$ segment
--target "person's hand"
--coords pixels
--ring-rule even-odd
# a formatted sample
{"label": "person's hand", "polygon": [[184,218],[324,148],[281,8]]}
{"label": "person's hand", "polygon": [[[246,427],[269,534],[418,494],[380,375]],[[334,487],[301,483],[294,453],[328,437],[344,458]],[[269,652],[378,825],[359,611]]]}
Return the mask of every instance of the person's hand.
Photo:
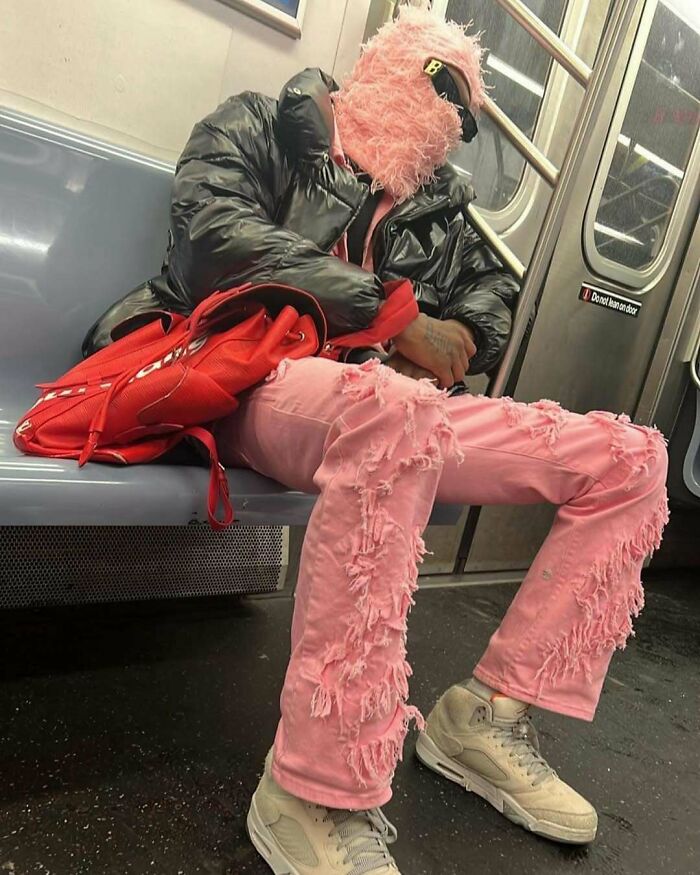
{"label": "person's hand", "polygon": [[438,383],[438,378],[431,372],[409,360],[397,351],[394,351],[384,363],[388,367],[403,375],[416,380],[427,379],[436,384]]}
{"label": "person's hand", "polygon": [[417,318],[399,335],[394,340],[395,349],[406,359],[435,375],[441,388],[449,388],[463,379],[469,368],[469,360],[477,353],[472,331],[456,320],[441,321],[420,313]]}

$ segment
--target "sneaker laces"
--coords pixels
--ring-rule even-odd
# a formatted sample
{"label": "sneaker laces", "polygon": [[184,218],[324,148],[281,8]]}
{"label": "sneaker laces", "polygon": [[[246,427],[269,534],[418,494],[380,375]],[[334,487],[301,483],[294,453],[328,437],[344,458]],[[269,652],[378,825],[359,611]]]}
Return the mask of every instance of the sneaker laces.
{"label": "sneaker laces", "polygon": [[397,830],[387,819],[380,808],[357,811],[338,809],[327,809],[323,822],[331,822],[333,826],[330,835],[338,838],[338,848],[346,851],[344,863],[353,863],[353,868],[347,875],[366,875],[366,873],[377,872],[394,863],[392,856],[387,849],[387,845],[397,841]]}
{"label": "sneaker laces", "polygon": [[550,776],[556,774],[539,751],[539,743],[536,730],[528,716],[524,716],[513,723],[509,723],[505,725],[494,722],[492,725],[496,735],[499,739],[503,748],[508,750],[509,754],[517,758],[521,766],[525,767],[527,776],[534,778],[532,786],[537,786]]}

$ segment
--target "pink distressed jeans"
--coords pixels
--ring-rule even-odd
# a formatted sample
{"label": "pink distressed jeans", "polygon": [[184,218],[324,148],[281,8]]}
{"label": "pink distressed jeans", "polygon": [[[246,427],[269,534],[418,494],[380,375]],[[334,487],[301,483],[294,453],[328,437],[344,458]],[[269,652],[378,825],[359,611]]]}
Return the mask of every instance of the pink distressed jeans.
{"label": "pink distressed jeans", "polygon": [[472,505],[553,503],[559,507],[554,525],[473,675],[508,695],[566,715],[592,720],[612,652],[624,646],[644,599],[639,575],[645,556],[658,546],[667,516],[665,443],[660,433],[606,412],[573,415],[549,400],[530,404],[468,395],[448,398],[426,381],[415,382],[375,362],[357,367],[314,358],[283,364],[267,383],[249,392],[236,413],[220,424],[217,436],[225,462],[251,468],[294,489],[319,493],[303,546],[292,628],[291,655],[281,699],[282,718],[275,738],[273,776],[287,791],[328,807],[361,809],[382,805],[391,797],[391,783],[411,718],[422,721],[419,711],[407,704],[410,667],[406,659],[406,626],[424,546],[421,537],[435,501]]}

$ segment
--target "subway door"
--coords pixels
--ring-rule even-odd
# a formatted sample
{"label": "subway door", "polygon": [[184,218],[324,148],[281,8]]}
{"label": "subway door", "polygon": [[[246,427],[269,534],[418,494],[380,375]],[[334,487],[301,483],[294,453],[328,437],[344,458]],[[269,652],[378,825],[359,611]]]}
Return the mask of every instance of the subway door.
{"label": "subway door", "polygon": [[[565,407],[581,413],[596,409],[627,413],[642,424],[649,424],[649,410],[639,406],[646,379],[673,302],[674,291],[698,212],[700,159],[697,134],[700,115],[700,8],[694,2],[647,2],[618,97],[610,128],[591,140],[576,196],[571,201],[543,291],[534,328],[512,394],[518,400],[556,399]],[[467,571],[527,569],[546,534],[555,510],[549,507],[532,508],[483,508],[472,539],[463,551]]]}

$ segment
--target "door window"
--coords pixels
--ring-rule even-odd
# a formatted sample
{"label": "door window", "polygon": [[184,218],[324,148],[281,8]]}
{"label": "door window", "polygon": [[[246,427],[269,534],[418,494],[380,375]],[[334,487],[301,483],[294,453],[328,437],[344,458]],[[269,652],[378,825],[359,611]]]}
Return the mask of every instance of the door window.
{"label": "door window", "polygon": [[677,198],[687,170],[700,119],[700,8],[694,5],[697,0],[677,0],[673,4],[659,3],[657,7],[596,212],[593,227],[593,240],[597,253],[609,262],[634,271],[644,270],[654,263],[664,242]]}
{"label": "door window", "polygon": [[[482,42],[487,51],[484,58],[485,80],[491,87],[490,96],[529,138],[533,138],[552,61],[550,57],[509,14],[495,2],[475,3],[471,0],[449,0],[446,13],[448,19],[467,25],[474,17],[473,29],[483,31]],[[479,206],[494,211],[502,209],[511,201],[519,187],[527,163],[489,118],[482,114],[479,121],[479,135],[470,143],[461,145],[453,157],[454,162],[471,173],[478,184]],[[568,0],[525,0],[525,4],[554,32],[559,34]]]}

